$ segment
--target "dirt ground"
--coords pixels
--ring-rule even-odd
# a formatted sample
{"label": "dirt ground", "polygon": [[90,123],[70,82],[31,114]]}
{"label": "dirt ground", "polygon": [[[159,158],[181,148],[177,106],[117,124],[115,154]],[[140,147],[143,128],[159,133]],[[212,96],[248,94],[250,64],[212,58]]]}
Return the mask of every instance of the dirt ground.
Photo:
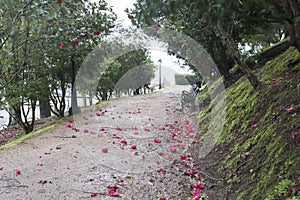
{"label": "dirt ground", "polygon": [[125,199],[188,199],[191,195],[187,176],[182,176],[183,172],[179,164],[181,155],[185,155],[195,138],[196,128],[194,123],[196,115],[192,115],[187,108],[183,113],[180,109],[180,94],[183,89],[188,89],[184,86],[162,92],[114,100],[104,108],[96,110],[91,108],[63,124],[36,137],[26,140],[19,145],[0,152],[0,199],[14,200],[21,199],[25,200],[46,199],[110,199],[118,198]]}

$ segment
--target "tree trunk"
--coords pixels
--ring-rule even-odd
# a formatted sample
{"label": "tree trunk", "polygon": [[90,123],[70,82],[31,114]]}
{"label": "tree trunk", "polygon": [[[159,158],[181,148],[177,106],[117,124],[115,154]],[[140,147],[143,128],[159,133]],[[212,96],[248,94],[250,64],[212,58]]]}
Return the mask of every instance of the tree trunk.
{"label": "tree trunk", "polygon": [[46,98],[41,98],[39,101],[40,117],[41,118],[46,118],[51,116],[51,112],[49,98],[47,101]]}
{"label": "tree trunk", "polygon": [[291,45],[296,47],[299,53],[300,53],[300,19],[299,21],[300,13],[300,5],[299,0],[283,0],[279,1],[273,0],[267,0],[268,3],[272,5],[277,13],[279,13],[283,16],[279,19],[278,18],[280,24],[282,24],[282,19],[284,19],[285,24],[284,24],[287,28],[289,33],[288,33],[290,37],[290,43]]}
{"label": "tree trunk", "polygon": [[218,30],[222,37],[224,44],[228,49],[233,59],[239,66],[239,67],[243,73],[247,78],[252,86],[255,88],[259,87],[260,83],[256,76],[254,74],[250,69],[246,61],[243,60],[239,50],[238,47],[238,46],[231,36],[224,30],[222,22],[222,19],[219,19],[218,22],[218,27],[217,25]]}
{"label": "tree trunk", "polygon": [[77,103],[77,93],[75,81],[76,77],[76,65],[75,61],[73,57],[71,57],[71,86],[72,84],[71,93],[71,113],[74,114],[80,113],[80,110]]}
{"label": "tree trunk", "polygon": [[9,111],[9,121],[8,126],[13,126],[17,124],[16,118],[16,114],[14,110],[15,109],[10,108]]}

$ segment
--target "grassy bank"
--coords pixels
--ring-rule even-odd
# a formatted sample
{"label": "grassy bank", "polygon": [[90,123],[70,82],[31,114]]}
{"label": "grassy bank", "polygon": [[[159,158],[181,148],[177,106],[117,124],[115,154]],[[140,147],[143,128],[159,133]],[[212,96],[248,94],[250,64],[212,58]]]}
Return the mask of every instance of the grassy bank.
{"label": "grassy bank", "polygon": [[[212,162],[208,166],[221,177],[223,177],[223,181],[219,182],[222,192],[231,199],[238,199],[242,200],[247,199],[255,200],[260,199],[270,200],[281,199],[300,199],[300,105],[300,56],[297,50],[291,46],[287,51],[268,62],[261,68],[256,70],[256,73],[263,84],[261,88],[254,90],[246,79],[242,78],[226,91],[227,100],[226,113],[226,122],[221,135],[218,139],[216,147],[207,157],[213,158]],[[199,134],[204,138],[208,125],[210,110],[210,106],[206,101],[206,106],[199,115],[199,122],[202,127]],[[202,101],[208,99],[208,92],[204,92],[198,97]]]}

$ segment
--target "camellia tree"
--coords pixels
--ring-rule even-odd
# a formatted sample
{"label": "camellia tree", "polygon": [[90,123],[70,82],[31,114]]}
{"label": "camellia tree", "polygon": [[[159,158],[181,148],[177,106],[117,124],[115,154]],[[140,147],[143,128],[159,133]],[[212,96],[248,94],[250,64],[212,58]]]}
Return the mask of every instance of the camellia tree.
{"label": "camellia tree", "polygon": [[[73,113],[78,111],[75,79],[77,71],[84,59],[100,42],[102,38],[108,34],[114,26],[115,16],[104,1],[94,2],[88,2],[84,7],[84,1],[65,1],[56,5],[60,13],[52,16],[46,21],[47,31],[51,36],[47,38],[50,44],[56,44],[56,46],[51,45],[49,53],[51,58],[50,63],[53,62],[59,65],[62,71],[66,72],[62,80],[57,80],[60,82],[65,84],[60,84],[60,90],[66,92],[66,86],[70,83],[72,92],[71,105]],[[60,114],[61,116],[65,107],[60,107]],[[52,87],[52,91],[57,91],[57,87]],[[63,104],[64,99],[57,101]],[[53,99],[60,99],[57,95]]]}
{"label": "camellia tree", "polygon": [[[65,107],[64,104],[65,90],[68,85],[74,86],[76,72],[83,59],[112,28],[115,17],[111,10],[104,1],[87,2],[82,0],[74,1],[69,0],[43,1],[36,2],[31,0],[26,1],[8,2],[1,2],[0,13],[0,19],[1,23],[0,30],[1,59],[0,63],[1,71],[0,85],[1,91],[1,106],[4,106],[14,119],[19,123],[26,133],[32,132],[35,120],[35,111],[38,101],[42,102],[47,102],[43,105],[49,107],[49,99],[60,106],[54,106],[58,116],[63,116]],[[55,102],[54,97],[60,98],[60,101]],[[77,90],[72,87],[75,92]]]}

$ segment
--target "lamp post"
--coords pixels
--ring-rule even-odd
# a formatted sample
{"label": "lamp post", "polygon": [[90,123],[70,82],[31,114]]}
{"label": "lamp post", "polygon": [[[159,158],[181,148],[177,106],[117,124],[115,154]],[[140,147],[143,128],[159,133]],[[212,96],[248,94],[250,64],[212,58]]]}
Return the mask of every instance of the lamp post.
{"label": "lamp post", "polygon": [[162,87],[161,80],[161,68],[162,60],[160,59],[158,60],[159,66],[159,89],[163,88]]}

